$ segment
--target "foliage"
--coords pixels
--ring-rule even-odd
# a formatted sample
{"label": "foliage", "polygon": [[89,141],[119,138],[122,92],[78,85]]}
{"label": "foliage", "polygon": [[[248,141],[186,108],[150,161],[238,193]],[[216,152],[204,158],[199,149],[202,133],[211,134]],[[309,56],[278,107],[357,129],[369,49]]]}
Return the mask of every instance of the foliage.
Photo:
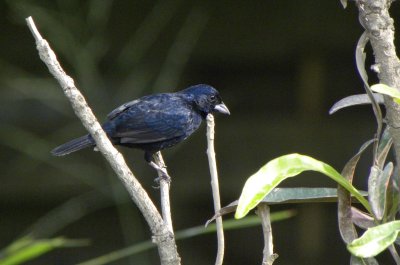
{"label": "foliage", "polygon": [[15,265],[23,263],[36,258],[57,248],[88,246],[88,240],[78,240],[68,239],[61,237],[54,238],[50,239],[34,239],[28,236],[17,240],[9,246],[0,252],[0,265]]}
{"label": "foliage", "polygon": [[[241,218],[260,203],[272,190],[284,180],[297,175],[306,170],[311,170],[320,172],[335,180],[338,184],[338,216],[339,228],[343,241],[347,244],[347,248],[352,255],[350,264],[379,264],[374,257],[388,248],[396,263],[400,263],[400,258],[393,246],[400,230],[400,221],[395,219],[399,212],[400,194],[398,173],[394,174],[393,162],[387,161],[388,153],[392,146],[392,140],[388,127],[383,130],[383,119],[379,104],[383,103],[382,97],[378,94],[389,96],[400,105],[400,94],[398,90],[383,84],[377,84],[370,87],[368,83],[368,76],[365,69],[365,57],[364,48],[368,41],[365,31],[360,38],[356,50],[356,59],[358,71],[365,87],[366,94],[347,97],[334,105],[330,112],[331,114],[342,108],[362,104],[371,103],[377,123],[377,131],[374,139],[364,144],[356,155],[348,161],[341,174],[327,164],[307,156],[296,154],[285,155],[272,160],[264,166],[247,180],[240,197],[235,216],[237,218]],[[370,173],[368,177],[368,203],[362,196],[351,184],[356,166],[361,155],[373,141],[373,163],[370,168]],[[367,212],[352,207],[350,193],[363,205]],[[366,230],[362,236],[358,237],[354,225]],[[373,95],[373,91],[379,93]]]}

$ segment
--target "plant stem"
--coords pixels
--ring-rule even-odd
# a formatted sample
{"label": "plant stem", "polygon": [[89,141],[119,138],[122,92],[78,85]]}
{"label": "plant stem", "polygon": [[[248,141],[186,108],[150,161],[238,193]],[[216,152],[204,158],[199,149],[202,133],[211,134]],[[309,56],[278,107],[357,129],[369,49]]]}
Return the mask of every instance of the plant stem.
{"label": "plant stem", "polygon": [[273,242],[272,231],[270,213],[270,208],[266,203],[262,203],[258,205],[257,209],[257,213],[261,219],[261,222],[263,231],[264,241],[263,258],[262,265],[272,265],[275,260],[278,256],[277,254],[273,253]]}
{"label": "plant stem", "polygon": [[[214,122],[214,118],[212,114],[208,114],[206,119],[207,121],[207,145],[208,143],[207,154],[209,163],[209,167],[211,176],[211,182],[214,204],[214,210],[217,214],[221,208],[220,199],[219,188],[218,175],[216,161],[214,146],[214,128],[215,124]],[[218,250],[215,265],[221,265],[223,262],[225,244],[224,241],[224,234],[223,230],[222,217],[220,216],[216,218],[217,235],[218,243]]]}
{"label": "plant stem", "polygon": [[[169,229],[172,234],[173,232],[172,218],[171,215],[170,198],[169,194],[170,188],[170,180],[165,178],[160,171],[157,171],[159,176],[160,191],[161,209],[163,219],[165,223]],[[156,153],[153,157],[155,160],[155,162],[159,167],[164,169],[168,177],[169,175],[167,171],[165,163],[162,156],[161,152],[160,151]]]}

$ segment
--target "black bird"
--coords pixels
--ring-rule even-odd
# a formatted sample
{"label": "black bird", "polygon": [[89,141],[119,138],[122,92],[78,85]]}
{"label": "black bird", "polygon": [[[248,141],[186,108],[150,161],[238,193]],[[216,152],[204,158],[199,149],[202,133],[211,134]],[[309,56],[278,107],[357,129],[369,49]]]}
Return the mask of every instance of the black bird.
{"label": "black bird", "polygon": [[[145,160],[152,166],[159,170],[152,160],[153,154],[159,151],[173,146],[183,141],[199,128],[202,122],[209,113],[218,112],[225,114],[230,114],[229,110],[222,101],[220,96],[217,90],[211,86],[202,84],[189,87],[184,90],[174,93],[166,93],[149,95],[126,103],[117,108],[107,115],[107,121],[101,126],[111,141],[115,145],[119,145],[128,147],[141,149],[145,151]],[[52,150],[51,153],[56,156],[63,156],[87,147],[95,147],[95,140],[88,134],[79,138],[70,141]]]}

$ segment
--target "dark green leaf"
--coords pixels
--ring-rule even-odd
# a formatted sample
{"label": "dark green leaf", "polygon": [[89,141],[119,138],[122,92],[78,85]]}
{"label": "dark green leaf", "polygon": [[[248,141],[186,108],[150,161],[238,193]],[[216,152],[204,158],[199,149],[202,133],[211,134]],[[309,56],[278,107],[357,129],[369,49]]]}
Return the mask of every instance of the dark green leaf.
{"label": "dark green leaf", "polygon": [[367,229],[375,226],[374,218],[370,215],[354,207],[352,207],[351,210],[351,219],[354,224],[361,228],[365,230]]}
{"label": "dark green leaf", "polygon": [[[351,197],[349,192],[338,184],[338,218],[339,230],[342,238],[345,243],[349,243],[358,237],[357,233],[353,224],[352,218],[351,203]],[[352,157],[346,164],[342,172],[342,176],[352,183],[355,170],[358,162],[362,154],[370,144],[374,142],[374,140],[370,140],[363,144],[357,154]]]}
{"label": "dark green leaf", "polygon": [[[276,188],[269,193],[260,203],[266,203],[269,205],[283,204],[306,203],[334,202],[338,201],[337,189],[333,188],[307,188],[304,187],[300,188]],[[213,221],[216,217],[231,213],[237,210],[238,200],[236,200],[224,207],[222,207],[218,214],[208,221],[209,222]],[[359,192],[364,196],[368,196],[367,192],[363,191]]]}
{"label": "dark green leaf", "polygon": [[[344,98],[338,101],[333,105],[329,111],[329,115],[333,114],[339,110],[348,107],[360,105],[370,104],[372,103],[370,98],[369,98],[368,94],[360,94],[356,95],[352,95]],[[384,100],[383,96],[377,93],[374,93],[373,96],[378,104],[383,104]]]}
{"label": "dark green leaf", "polygon": [[368,77],[367,73],[365,69],[365,61],[366,55],[364,52],[365,47],[369,40],[366,31],[364,31],[362,35],[360,37],[358,41],[355,54],[356,60],[357,69],[360,76],[365,86],[369,87],[368,82]]}
{"label": "dark green leaf", "polygon": [[[338,198],[337,189],[333,188],[312,188],[303,187],[299,188],[275,188],[261,201],[271,205],[274,204],[301,203],[306,203],[329,202],[337,202]],[[363,191],[359,192],[364,196],[368,196],[367,192]]]}
{"label": "dark green leaf", "polygon": [[369,201],[373,212],[376,218],[380,220],[384,217],[386,205],[386,197],[388,185],[391,176],[393,171],[393,165],[390,161],[386,166],[383,171],[382,171],[375,166],[371,167],[371,172],[368,181],[369,197]]}
{"label": "dark green leaf", "polygon": [[396,215],[399,210],[400,204],[400,189],[399,191],[400,176],[398,172],[398,167],[395,167],[394,172],[389,182],[389,185],[387,191],[387,203],[386,207],[387,211],[387,220],[391,221],[395,219]]}
{"label": "dark green leaf", "polygon": [[[379,139],[381,133],[383,124],[382,113],[380,108],[373,95],[373,93],[369,86],[368,81],[368,77],[367,73],[365,69],[365,61],[366,55],[364,51],[365,47],[369,40],[366,30],[360,37],[358,41],[355,54],[356,60],[357,69],[362,80],[363,81],[365,90],[370,99],[372,104],[372,108],[377,122],[377,130],[376,135]],[[374,148],[374,159],[377,152],[378,147],[378,143],[375,143]]]}
{"label": "dark green leaf", "polygon": [[389,127],[386,127],[382,134],[381,138],[380,139],[378,149],[377,151],[376,164],[378,167],[379,168],[383,168],[384,165],[388,154],[392,145],[393,141],[389,130]]}

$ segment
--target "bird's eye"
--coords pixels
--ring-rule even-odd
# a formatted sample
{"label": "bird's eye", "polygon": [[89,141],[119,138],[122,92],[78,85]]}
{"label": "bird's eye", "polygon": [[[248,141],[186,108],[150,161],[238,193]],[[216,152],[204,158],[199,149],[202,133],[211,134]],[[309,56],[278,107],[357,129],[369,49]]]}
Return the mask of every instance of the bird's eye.
{"label": "bird's eye", "polygon": [[213,102],[216,98],[216,96],[215,95],[211,95],[210,98]]}

